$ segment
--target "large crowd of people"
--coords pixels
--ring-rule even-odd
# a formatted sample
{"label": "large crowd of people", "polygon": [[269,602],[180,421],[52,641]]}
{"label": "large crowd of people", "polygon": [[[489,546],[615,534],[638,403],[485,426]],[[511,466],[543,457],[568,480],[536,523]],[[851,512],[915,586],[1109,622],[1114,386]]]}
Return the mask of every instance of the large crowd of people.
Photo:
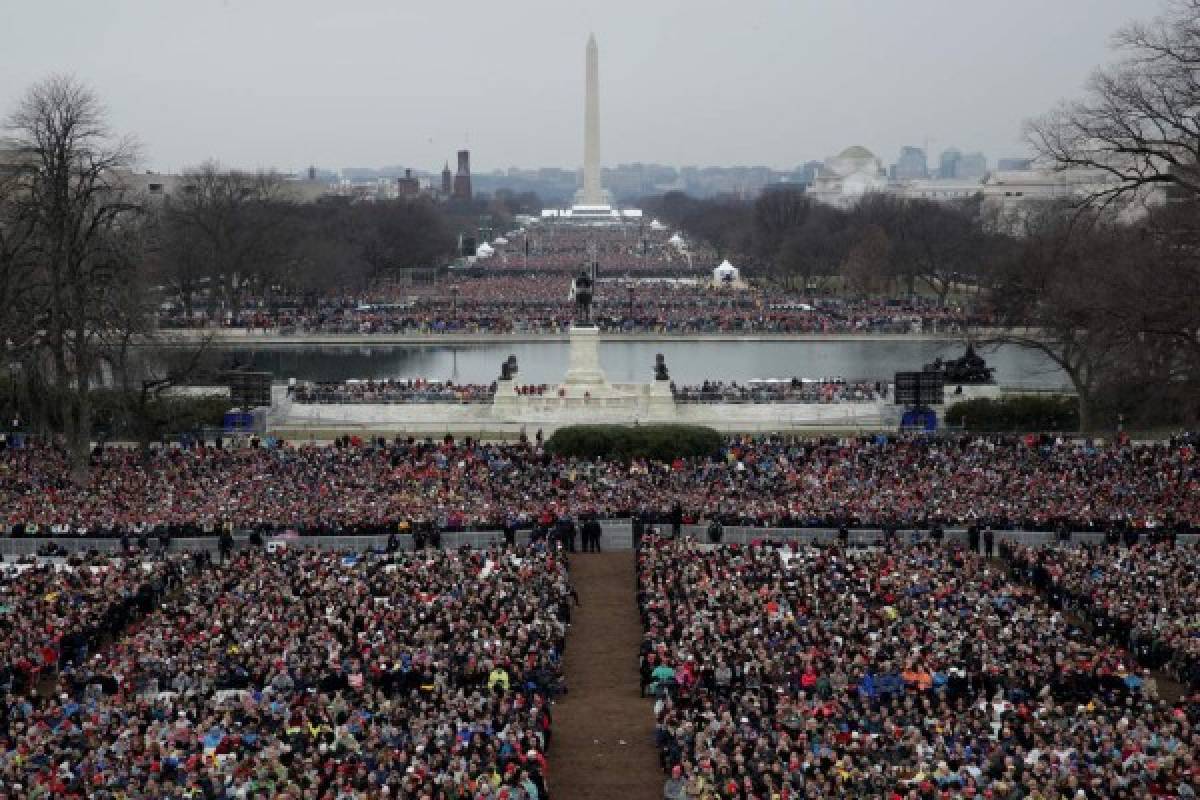
{"label": "large crowd of people", "polygon": [[21,692],[37,685],[40,678],[68,665],[82,665],[92,651],[138,616],[149,612],[177,578],[177,565],[167,561],[113,560],[105,558],[92,558],[69,566],[43,561],[0,565],[0,621],[4,624],[0,639],[0,685]]}
{"label": "large crowd of people", "polygon": [[[554,700],[567,688],[563,660],[574,595],[565,560],[580,519],[589,551],[597,516],[635,516],[637,600],[642,617],[641,687],[653,709],[665,800],[798,800],[805,798],[1068,800],[1195,797],[1200,716],[1200,551],[1160,532],[1190,532],[1200,520],[1200,458],[1189,436],[1153,444],[1073,442],[1042,436],[924,438],[882,435],[850,438],[730,437],[708,457],[669,461],[565,458],[551,454],[540,439],[503,444],[405,439],[231,448],[204,444],[146,452],[112,447],[95,450],[85,482],[72,472],[64,452],[45,444],[0,449],[0,536],[122,536],[120,555],[0,561],[0,798],[388,800],[550,800]],[[885,546],[774,544],[720,545],[720,523],[882,527]],[[1059,530],[1061,543],[1036,549],[1002,541],[1000,561],[934,535],[924,542],[893,535],[896,528],[953,524]],[[229,543],[231,530],[301,534],[203,553],[171,554],[151,539],[211,535]],[[389,533],[378,553],[306,548],[304,533]],[[441,551],[437,531],[503,528],[506,544]],[[681,535],[683,523],[710,521],[711,545]],[[1076,546],[1071,530],[1106,530],[1104,545]],[[818,392],[871,390],[832,380]],[[516,546],[515,529],[534,528],[531,545]]]}
{"label": "large crowd of people", "polygon": [[[693,404],[729,403],[740,404],[818,404],[875,402],[887,396],[887,386],[879,382],[850,381],[840,378],[813,380],[794,378],[789,380],[752,382],[748,384],[720,381],[706,381],[700,384],[678,386],[671,384],[675,402]],[[293,402],[304,404],[478,404],[493,402],[497,388],[496,384],[460,384],[422,379],[383,379],[313,382],[298,382],[289,388],[288,395]],[[521,395],[544,395],[549,386],[521,384],[513,388]]]}
{"label": "large crowd of people", "polygon": [[1200,689],[1200,551],[1194,546],[1181,546],[1169,538],[1159,541],[1140,541],[1127,546],[1112,544],[1089,546],[1054,545],[1036,548],[1007,543],[1003,553],[1029,583],[1048,593],[1055,605],[1087,618],[1096,633],[1130,649],[1144,665],[1168,671],[1181,681]]}
{"label": "large crowd of people", "polygon": [[848,381],[842,378],[827,378],[816,380],[793,378],[789,380],[771,381],[760,381],[744,384],[722,381],[705,381],[701,384],[677,386],[674,390],[675,401],[683,403],[734,403],[738,404],[783,403],[812,404],[851,403],[864,403],[875,402],[887,396],[887,386],[881,382],[859,381]]}
{"label": "large crowd of people", "polygon": [[488,255],[439,277],[436,283],[377,285],[351,293],[340,291],[291,295],[274,290],[270,296],[242,296],[236,309],[222,306],[214,293],[204,291],[190,298],[165,297],[157,318],[161,328],[228,328],[280,333],[353,334],[409,334],[472,333],[562,334],[570,327],[576,311],[569,293],[571,278],[595,264],[597,278],[591,322],[608,332],[653,334],[824,333],[902,334],[928,332],[953,333],[991,322],[986,312],[959,307],[942,307],[930,298],[873,298],[813,297],[801,292],[757,286],[752,282],[713,280],[717,257],[711,249],[691,247],[661,228],[618,226],[612,228],[568,225],[539,225],[498,238],[483,251]]}
{"label": "large crowd of people", "polygon": [[330,382],[303,382],[289,388],[289,395],[293,402],[304,404],[359,404],[366,403],[389,404],[475,404],[492,402],[496,388],[495,384],[457,384],[447,381],[432,381],[421,379],[385,379]]}
{"label": "large crowd of people", "polygon": [[715,250],[701,245],[689,246],[679,237],[660,227],[623,225],[609,227],[548,224],[514,232],[488,244],[485,256],[476,260],[478,265],[489,270],[568,274],[578,271],[581,265],[595,262],[600,270],[623,274],[684,275],[712,269],[717,263]]}
{"label": "large crowd of people", "polygon": [[526,526],[548,515],[620,517],[642,512],[654,519],[677,514],[686,523],[717,517],[725,524],[774,527],[896,527],[970,525],[1039,530],[1191,529],[1200,524],[1200,459],[1191,440],[1155,444],[1107,443],[1015,436],[927,438],[879,435],[812,439],[782,436],[732,436],[708,457],[670,461],[569,458],[550,454],[541,441],[494,443],[400,439],[323,446],[286,443],[238,449],[201,445],[144,452],[113,447],[95,451],[87,482],[74,481],[64,452],[44,444],[0,451],[0,535],[128,535],[165,530],[174,535],[212,535],[222,529],[332,533],[388,533],[402,522],[448,530],[498,530],[505,518],[516,517]]}
{"label": "large crowd of people", "polygon": [[[358,334],[518,333],[551,335],[567,331],[576,312],[569,294],[570,274],[478,271],[431,284],[380,287],[362,293],[296,297],[247,297],[237,311],[216,309],[201,303],[189,317],[181,303],[159,311],[160,328],[235,328],[286,333]],[[873,333],[956,332],[991,322],[986,314],[959,307],[940,307],[930,299],[856,299],[832,297],[815,298],[792,292],[748,286],[712,286],[707,278],[648,278],[603,276],[603,272],[595,287],[592,322],[607,332],[677,334],[700,333]]]}
{"label": "large crowd of people", "polygon": [[[534,549],[348,555],[314,550],[247,548],[223,565],[196,558],[182,561],[180,583],[145,615],[119,632],[93,656],[13,688],[0,705],[0,797],[181,798],[360,798],[544,800],[550,796],[545,757],[551,742],[551,700],[564,689],[561,668],[571,596],[564,562],[540,546]],[[28,626],[0,630],[5,653],[21,653],[29,636],[50,636],[65,623],[51,610]],[[109,597],[66,589],[76,615],[103,616]],[[25,593],[42,590],[36,571],[21,573]]]}
{"label": "large crowd of people", "polygon": [[[606,294],[602,288],[590,321],[605,332],[655,334],[849,334],[961,333],[970,326],[987,324],[989,318],[957,308],[941,308],[919,301],[874,302],[830,300],[808,304],[782,297],[736,296],[716,290],[666,288],[662,285],[642,285],[631,303],[627,290]],[[559,297],[545,301],[530,299],[507,289],[515,281],[505,278],[478,278],[440,287],[440,295],[390,303],[375,295],[322,301],[314,307],[248,306],[237,311],[188,318],[179,310],[160,314],[159,327],[175,329],[221,327],[284,333],[357,334],[448,334],[452,333],[559,334],[567,332],[576,314],[566,295],[567,282],[558,280]],[[486,299],[462,299],[456,294],[474,286]]]}
{"label": "large crowd of people", "polygon": [[1195,728],[1200,721],[1200,703],[1195,695],[1168,700],[1125,648],[1094,638],[995,563],[959,548],[924,545],[847,551],[837,547],[702,547],[692,541],[648,538],[638,557],[639,600],[645,627],[642,660],[642,688],[655,698],[656,742],[666,777],[665,800],[792,798],[1037,798],[1041,800],[1196,796]]}

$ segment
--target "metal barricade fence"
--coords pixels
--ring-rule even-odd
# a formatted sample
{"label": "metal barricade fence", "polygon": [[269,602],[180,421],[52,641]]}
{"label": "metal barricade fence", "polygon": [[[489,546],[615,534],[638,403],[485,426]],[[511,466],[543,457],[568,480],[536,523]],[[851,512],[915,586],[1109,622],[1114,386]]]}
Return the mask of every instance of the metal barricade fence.
{"label": "metal barricade fence", "polygon": [[[120,551],[120,539],[110,538],[32,537],[28,538],[0,538],[0,555],[6,560],[35,555],[44,544],[53,543],[69,553],[88,552],[115,553]],[[724,526],[722,544],[747,545],[760,541],[811,543],[830,543],[837,539],[837,530],[832,528],[770,528],[739,526]],[[388,542],[388,535],[319,535],[267,537],[266,542],[279,542],[286,546],[355,551],[385,550]],[[442,532],[441,549],[456,549],[465,545],[476,550],[504,542],[502,530],[487,531]],[[627,550],[633,547],[632,522],[628,519],[601,519],[602,532],[601,547],[607,550]],[[1025,531],[995,530],[995,542],[1009,541],[1031,546],[1057,542],[1057,533],[1047,531]],[[170,539],[169,552],[210,552],[215,558],[219,553],[219,539],[215,536]],[[850,529],[849,536],[850,545],[868,546],[883,542],[885,533],[880,529]],[[928,529],[900,529],[895,536],[899,542],[926,541],[930,535]],[[1074,532],[1069,544],[1078,545],[1103,543],[1104,533]],[[707,525],[682,525],[681,533],[707,543]],[[946,528],[945,541],[967,543],[967,533],[964,528]],[[400,550],[413,550],[414,540],[409,534],[398,537]],[[250,534],[239,532],[234,535],[235,548],[247,546]],[[1178,537],[1180,542],[1190,544],[1200,542],[1200,534],[1183,534]],[[528,544],[532,531],[525,529],[517,532],[517,544]],[[669,532],[670,525],[656,524],[657,529]],[[151,547],[157,549],[157,539],[151,539]]]}
{"label": "metal barricade fence", "polygon": [[[837,540],[837,530],[830,528],[770,528],[735,526],[724,526],[722,543],[745,545],[761,541],[812,543],[827,543]],[[994,530],[996,544],[1006,541],[1032,546],[1058,542],[1057,533],[1049,531],[1028,531]],[[884,536],[883,529],[849,529],[849,541],[850,545],[870,545],[883,542]],[[1106,535],[1096,532],[1073,532],[1069,544],[1078,545],[1103,543]],[[902,529],[897,530],[896,537],[900,542],[925,541],[929,536],[929,529]],[[692,536],[701,541],[707,541],[707,525],[685,525],[680,529],[684,535]],[[946,542],[968,542],[966,528],[948,528],[944,530]],[[1184,544],[1200,541],[1200,534],[1182,534],[1177,539]],[[660,529],[669,530],[669,526],[658,525]]]}
{"label": "metal barricade fence", "polygon": [[[122,541],[118,538],[53,537],[22,537],[18,538],[0,538],[0,556],[10,561],[20,557],[36,555],[40,548],[51,543],[70,554],[87,552],[116,553],[120,551]],[[338,535],[292,536],[265,536],[264,543],[295,547],[314,547],[327,550],[348,550],[353,551],[384,550],[387,546],[389,535]],[[499,530],[483,531],[441,532],[440,547],[444,549],[456,549],[463,546],[479,549],[503,543],[503,532]],[[632,548],[632,526],[629,520],[602,520],[601,524],[603,531],[602,546],[616,550]],[[217,536],[174,538],[169,541],[168,552],[209,552],[215,556],[219,555],[219,540]],[[414,537],[402,534],[399,538],[399,548],[405,551],[414,549]],[[533,531],[526,529],[517,531],[516,542],[520,545],[528,545]],[[248,545],[250,533],[239,532],[234,535],[235,549]],[[150,549],[158,549],[158,539],[150,538]]]}
{"label": "metal barricade fence", "polygon": [[600,521],[602,531],[601,542],[602,549],[621,550],[627,550],[633,547],[632,521],[628,519],[609,519]]}

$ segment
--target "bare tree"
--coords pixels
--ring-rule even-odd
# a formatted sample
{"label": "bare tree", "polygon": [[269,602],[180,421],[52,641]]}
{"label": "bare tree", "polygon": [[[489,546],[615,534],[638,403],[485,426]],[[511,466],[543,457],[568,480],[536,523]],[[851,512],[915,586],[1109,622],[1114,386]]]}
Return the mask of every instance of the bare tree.
{"label": "bare tree", "polygon": [[950,292],[957,287],[974,281],[983,253],[984,240],[978,219],[979,199],[973,199],[963,203],[936,203],[923,200],[911,200],[904,203],[897,229],[892,232],[893,248],[893,261],[901,271],[919,280],[937,295],[939,305],[945,306]]}
{"label": "bare tree", "polygon": [[423,200],[399,201],[357,205],[347,209],[350,241],[356,246],[359,256],[370,268],[372,280],[377,280],[390,270],[407,267],[427,267],[447,257],[453,251],[453,240],[443,219],[435,207]]}
{"label": "bare tree", "polygon": [[910,295],[915,294],[917,275],[904,260],[902,253],[895,252],[903,242],[903,235],[907,228],[910,212],[907,199],[892,194],[880,192],[870,192],[861,197],[849,213],[849,223],[853,231],[852,237],[858,236],[872,228],[877,228],[883,232],[889,242],[888,259],[885,266],[896,285],[902,285]]}
{"label": "bare tree", "polygon": [[140,212],[119,187],[118,173],[134,161],[135,149],[130,140],[115,139],[109,131],[102,106],[92,91],[70,77],[56,76],[32,86],[21,99],[6,126],[16,139],[28,167],[17,172],[13,201],[15,218],[28,227],[30,254],[34,264],[30,307],[40,325],[36,342],[28,351],[27,366],[33,370],[48,369],[53,395],[47,399],[58,406],[76,477],[82,477],[88,458],[92,421],[92,391],[103,360],[102,335],[111,323],[110,312],[121,287],[127,282],[128,259],[122,249],[121,232]]}
{"label": "bare tree", "polygon": [[32,291],[35,285],[32,226],[19,201],[21,171],[30,167],[24,164],[15,163],[0,165],[0,341],[6,363],[18,363],[33,343],[38,326]]}
{"label": "bare tree", "polygon": [[945,305],[950,292],[966,283],[973,283],[983,258],[985,240],[980,210],[982,205],[979,197],[948,203],[940,203],[922,199],[908,199],[880,193],[872,193],[863,197],[851,213],[852,224],[861,231],[877,227],[885,233],[889,243],[889,266],[896,280],[903,282],[909,294],[915,294],[918,282],[923,283],[936,294],[941,305]]}
{"label": "bare tree", "polygon": [[1137,335],[1164,340],[1186,350],[1191,363],[1200,365],[1200,230],[1200,201],[1174,203],[1155,209],[1139,224],[1140,237],[1139,248],[1144,257],[1137,259],[1127,272],[1117,276],[1119,294],[1128,301],[1119,315],[1119,320]]}
{"label": "bare tree", "polygon": [[1155,187],[1177,187],[1193,194],[1200,192],[1200,86],[1200,0],[1169,0],[1165,14],[1148,23],[1132,23],[1113,36],[1114,47],[1121,56],[1116,64],[1093,73],[1085,99],[1067,102],[1040,118],[1026,124],[1026,137],[1036,152],[1061,170],[1082,169],[1093,171],[1107,179],[1088,190],[1088,199],[1106,203],[1133,197]]}
{"label": "bare tree", "polygon": [[[1101,400],[1109,409],[1138,412],[1150,422],[1188,417],[1178,411],[1189,407],[1192,421],[1200,415],[1192,398],[1200,384],[1200,239],[1195,201],[1200,183],[1200,0],[1168,0],[1163,14],[1152,21],[1127,25],[1112,38],[1118,57],[1115,63],[1093,74],[1085,98],[1066,103],[1027,125],[1027,137],[1040,156],[1061,170],[1082,170],[1086,181],[1075,219],[1067,222],[1060,208],[1055,222],[1018,246],[1022,256],[1059,284],[1035,299],[1043,349],[1064,355],[1064,346],[1074,341],[1076,358],[1093,360],[1092,396],[1080,400]],[[1164,208],[1149,202],[1144,215],[1125,215],[1122,227],[1096,209],[1120,208],[1153,195],[1171,200]],[[1057,260],[1030,259],[1031,249],[1057,240],[1065,257]],[[1000,277],[993,295],[1004,299],[1006,278]],[[1170,409],[1153,400],[1172,397]]]}
{"label": "bare tree", "polygon": [[988,339],[1038,351],[1067,375],[1079,399],[1080,428],[1091,431],[1095,423],[1093,413],[1102,386],[1130,355],[1136,342],[1118,322],[1116,310],[1126,303],[1114,278],[1126,271],[1132,259],[1137,259],[1133,232],[1117,223],[1111,214],[1097,212],[1082,214],[1061,202],[1045,204],[1025,217],[1026,233],[999,276],[991,298],[1005,332]]}
{"label": "bare tree", "polygon": [[837,209],[826,206],[816,206],[807,215],[804,222],[786,236],[775,254],[774,263],[785,284],[798,285],[805,291],[820,289],[838,274],[850,246],[846,215]]}
{"label": "bare tree", "polygon": [[881,294],[892,277],[889,266],[891,255],[891,243],[886,233],[880,225],[871,224],[857,231],[840,270],[849,291],[864,296],[869,296]]}
{"label": "bare tree", "polygon": [[717,258],[742,259],[752,251],[753,222],[750,206],[740,198],[730,195],[721,195],[699,201],[694,209],[684,220],[682,227],[693,236],[713,249]]}
{"label": "bare tree", "polygon": [[197,296],[204,288],[216,285],[216,277],[210,271],[211,262],[207,255],[208,249],[201,233],[196,226],[190,224],[185,216],[174,212],[173,201],[168,197],[154,215],[153,236],[155,245],[151,252],[151,277],[167,289],[171,295],[178,297],[186,320],[193,321]]}
{"label": "bare tree", "polygon": [[763,191],[755,202],[753,208],[754,234],[759,255],[769,260],[778,252],[785,239],[804,223],[813,207],[813,201],[806,196],[802,188],[782,187],[773,187]]}
{"label": "bare tree", "polygon": [[226,308],[233,314],[240,310],[244,293],[254,286],[268,289],[279,269],[288,262],[291,242],[286,234],[287,196],[281,177],[273,172],[248,172],[224,170],[215,163],[209,162],[183,173],[183,189],[164,206],[165,234],[172,238],[163,244],[166,274],[175,276],[174,283],[188,292],[197,280],[207,278],[220,288]]}

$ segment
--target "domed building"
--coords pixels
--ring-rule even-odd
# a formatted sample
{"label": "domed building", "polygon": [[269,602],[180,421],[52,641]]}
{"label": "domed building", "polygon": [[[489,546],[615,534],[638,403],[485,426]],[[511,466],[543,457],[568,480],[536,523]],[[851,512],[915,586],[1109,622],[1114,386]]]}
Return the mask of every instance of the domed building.
{"label": "domed building", "polygon": [[839,155],[826,158],[807,193],[817,201],[844,208],[850,207],[867,192],[887,190],[888,182],[882,163],[868,148],[858,145],[845,148]]}

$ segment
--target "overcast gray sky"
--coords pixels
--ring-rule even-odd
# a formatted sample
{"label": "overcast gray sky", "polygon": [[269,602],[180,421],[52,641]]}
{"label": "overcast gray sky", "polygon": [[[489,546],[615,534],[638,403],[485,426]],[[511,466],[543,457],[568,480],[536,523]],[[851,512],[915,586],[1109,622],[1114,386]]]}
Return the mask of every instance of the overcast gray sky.
{"label": "overcast gray sky", "polygon": [[511,166],[577,166],[582,160],[584,44],[594,30],[600,47],[602,155],[605,164],[636,161],[700,165],[765,164],[784,169],[862,143],[890,163],[902,144],[920,144],[928,136],[934,153],[951,144],[995,157],[1021,154],[1021,121],[1078,92],[1091,69],[1110,58],[1109,35],[1129,18],[1157,13],[1154,0],[503,0],[0,0],[0,107],[6,115],[25,86],[53,72],[71,72],[94,86],[110,109],[113,127],[141,139],[147,169],[176,170],[212,157],[230,166],[282,168],[404,165],[433,170],[467,143],[476,171]]}

